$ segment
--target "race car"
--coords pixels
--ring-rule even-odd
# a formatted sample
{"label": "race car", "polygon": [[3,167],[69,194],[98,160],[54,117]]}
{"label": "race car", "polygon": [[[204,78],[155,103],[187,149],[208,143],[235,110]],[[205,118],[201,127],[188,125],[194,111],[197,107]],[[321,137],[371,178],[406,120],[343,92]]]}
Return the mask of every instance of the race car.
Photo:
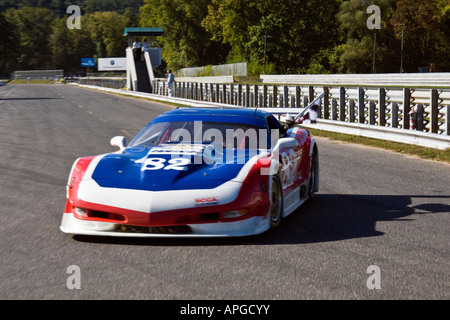
{"label": "race car", "polygon": [[110,144],[120,149],[116,152],[97,156],[79,158],[74,163],[67,182],[67,200],[60,228],[64,233],[82,235],[126,237],[238,237],[260,234],[279,226],[282,219],[292,213],[319,190],[319,156],[317,143],[308,130],[298,126],[288,127],[281,124],[274,115],[260,109],[177,108],[158,116],[139,132],[127,146],[124,137],[113,137]]}

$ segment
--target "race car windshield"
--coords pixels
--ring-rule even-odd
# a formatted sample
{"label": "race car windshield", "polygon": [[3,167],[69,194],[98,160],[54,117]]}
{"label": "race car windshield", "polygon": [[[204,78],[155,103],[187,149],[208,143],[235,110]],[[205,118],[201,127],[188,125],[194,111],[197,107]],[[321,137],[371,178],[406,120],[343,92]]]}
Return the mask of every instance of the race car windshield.
{"label": "race car windshield", "polygon": [[220,143],[226,148],[251,149],[267,148],[267,129],[247,124],[233,123],[218,123],[212,122],[190,121],[180,122],[160,122],[152,124],[143,129],[130,143],[129,147],[151,147],[163,144],[201,144]]}

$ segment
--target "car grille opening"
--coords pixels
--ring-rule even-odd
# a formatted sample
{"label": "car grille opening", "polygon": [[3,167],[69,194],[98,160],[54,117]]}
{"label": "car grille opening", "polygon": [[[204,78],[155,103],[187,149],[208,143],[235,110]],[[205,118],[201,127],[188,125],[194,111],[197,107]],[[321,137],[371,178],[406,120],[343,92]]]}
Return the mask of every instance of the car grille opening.
{"label": "car grille opening", "polygon": [[88,213],[88,217],[93,218],[97,218],[109,220],[120,221],[122,222],[126,220],[125,216],[118,214],[105,212],[92,210],[89,210]]}
{"label": "car grille opening", "polygon": [[202,221],[215,221],[219,220],[220,214],[217,212],[212,212],[214,213],[210,213],[200,214],[199,216],[199,220]]}
{"label": "car grille opening", "polygon": [[176,223],[184,224],[193,223],[215,222],[219,221],[220,217],[220,213],[218,212],[210,212],[212,213],[207,213],[192,215],[186,215],[180,216],[176,218]]}
{"label": "car grille opening", "polygon": [[152,227],[144,226],[122,225],[116,225],[116,232],[131,233],[135,233],[158,234],[191,234],[192,232],[191,228],[187,225],[173,226],[168,226]]}

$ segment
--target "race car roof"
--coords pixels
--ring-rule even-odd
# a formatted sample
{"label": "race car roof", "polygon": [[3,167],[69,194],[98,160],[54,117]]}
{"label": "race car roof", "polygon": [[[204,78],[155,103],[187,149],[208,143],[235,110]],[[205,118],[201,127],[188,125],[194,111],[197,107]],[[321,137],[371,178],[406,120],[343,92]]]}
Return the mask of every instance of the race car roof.
{"label": "race car roof", "polygon": [[223,122],[226,123],[243,123],[261,127],[266,127],[266,120],[267,116],[271,116],[271,114],[263,110],[247,109],[220,109],[198,108],[179,108],[167,112],[161,115],[152,122],[189,121]]}
{"label": "race car roof", "polygon": [[256,117],[260,117],[265,118],[269,113],[261,109],[237,108],[224,109],[212,108],[176,108],[163,114],[182,114],[189,115],[187,114],[208,115],[232,115]]}

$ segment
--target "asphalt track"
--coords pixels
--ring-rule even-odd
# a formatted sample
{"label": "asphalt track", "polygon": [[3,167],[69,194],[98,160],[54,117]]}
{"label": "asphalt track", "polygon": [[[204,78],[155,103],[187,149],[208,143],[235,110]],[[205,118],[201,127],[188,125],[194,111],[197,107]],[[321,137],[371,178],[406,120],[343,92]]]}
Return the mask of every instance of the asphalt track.
{"label": "asphalt track", "polygon": [[[285,220],[279,229],[256,237],[212,240],[118,239],[74,236],[63,234],[59,229],[65,198],[65,185],[73,161],[78,157],[106,153],[114,150],[109,144],[110,137],[123,134],[129,139],[154,117],[171,108],[161,104],[83,89],[67,85],[8,85],[0,88],[0,173],[0,299],[64,299],[165,299],[228,299],[246,300],[363,299],[431,299],[448,300],[450,296],[450,232],[450,166],[381,150],[320,139],[321,190],[315,199]],[[81,273],[81,288],[71,290],[67,287],[68,267],[77,265]],[[375,274],[367,272],[371,265],[379,266],[380,289],[369,289],[367,283]]]}

